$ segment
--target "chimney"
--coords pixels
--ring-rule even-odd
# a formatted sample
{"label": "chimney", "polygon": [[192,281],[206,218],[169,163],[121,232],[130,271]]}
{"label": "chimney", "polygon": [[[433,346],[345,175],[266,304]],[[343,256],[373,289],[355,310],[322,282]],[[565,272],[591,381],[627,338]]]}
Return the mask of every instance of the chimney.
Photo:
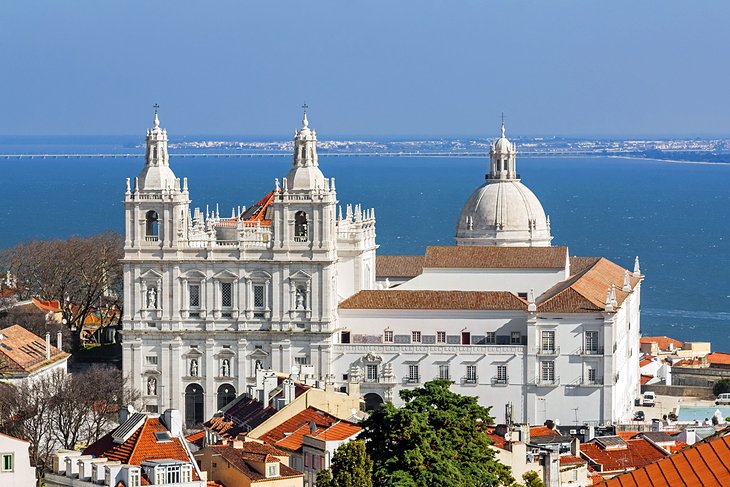
{"label": "chimney", "polygon": [[119,421],[120,425],[125,423],[128,418],[133,414],[135,413],[135,408],[131,405],[125,405],[127,406],[122,406],[119,411]]}
{"label": "chimney", "polygon": [[290,404],[294,400],[295,396],[295,385],[292,376],[291,376],[283,381],[284,403],[286,405]]}
{"label": "chimney", "polygon": [[176,437],[182,435],[182,416],[180,411],[176,409],[168,409],[164,411],[162,420],[169,431],[171,436]]}
{"label": "chimney", "polygon": [[62,332],[59,330],[57,333],[57,343],[56,348],[60,351],[62,351]]}
{"label": "chimney", "polygon": [[316,431],[316,424],[314,421],[310,421],[309,426],[309,430],[311,435],[313,435]]}
{"label": "chimney", "polygon": [[543,459],[543,476],[545,487],[560,487],[559,462],[560,457],[559,452],[551,448],[548,448]]}
{"label": "chimney", "polygon": [[47,332],[45,337],[46,341],[45,351],[46,353],[46,360],[49,360],[51,357],[51,348],[50,350],[51,345],[50,338],[50,334],[51,333]]}
{"label": "chimney", "polygon": [[571,441],[571,455],[578,457],[580,457],[580,441],[581,440],[576,437]]}

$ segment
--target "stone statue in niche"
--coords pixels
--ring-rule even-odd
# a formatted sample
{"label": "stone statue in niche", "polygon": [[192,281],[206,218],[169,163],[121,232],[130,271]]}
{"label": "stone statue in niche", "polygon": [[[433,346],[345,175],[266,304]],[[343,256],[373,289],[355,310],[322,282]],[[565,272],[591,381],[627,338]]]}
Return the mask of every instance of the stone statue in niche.
{"label": "stone statue in niche", "polygon": [[152,395],[157,395],[157,386],[156,379],[153,377],[149,377],[147,381],[147,395],[153,396]]}
{"label": "stone statue in niche", "polygon": [[261,361],[262,360],[256,360],[255,363],[255,370],[263,369],[263,365]]}
{"label": "stone statue in niche", "polygon": [[193,377],[197,377],[198,375],[198,363],[197,359],[192,359],[190,365],[190,376]]}
{"label": "stone statue in niche", "polygon": [[227,377],[230,376],[230,363],[229,359],[223,359],[221,369],[221,373],[223,377]]}
{"label": "stone statue in niche", "polygon": [[306,294],[307,292],[305,288],[301,287],[297,287],[296,290],[296,309],[306,309]]}
{"label": "stone statue in niche", "polygon": [[157,307],[157,292],[156,288],[152,287],[150,287],[147,294],[147,307],[150,309],[156,309]]}

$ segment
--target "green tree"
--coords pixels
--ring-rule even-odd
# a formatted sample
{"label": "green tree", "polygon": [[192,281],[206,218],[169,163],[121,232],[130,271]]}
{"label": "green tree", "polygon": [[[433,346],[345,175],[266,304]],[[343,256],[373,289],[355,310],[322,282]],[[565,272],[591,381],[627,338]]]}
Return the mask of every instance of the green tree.
{"label": "green tree", "polygon": [[539,476],[535,471],[530,471],[523,474],[522,477],[525,487],[545,487],[545,485]]}
{"label": "green tree", "polygon": [[364,440],[355,440],[342,445],[336,450],[332,460],[331,469],[326,469],[319,472],[317,478],[317,487],[373,487],[372,476],[373,462],[367,452]]}
{"label": "green tree", "polygon": [[509,468],[497,461],[493,450],[489,447],[490,441],[481,430],[481,425],[493,423],[489,408],[480,406],[475,397],[463,396],[452,392],[449,388],[452,382],[441,380],[428,382],[421,388],[399,392],[406,405],[398,409],[389,403],[364,421],[362,437],[373,460],[374,484],[385,486],[431,486],[454,487],[511,485],[514,481]]}
{"label": "green tree", "polygon": [[713,392],[717,397],[721,394],[730,392],[730,379],[719,379],[715,384],[713,388]]}

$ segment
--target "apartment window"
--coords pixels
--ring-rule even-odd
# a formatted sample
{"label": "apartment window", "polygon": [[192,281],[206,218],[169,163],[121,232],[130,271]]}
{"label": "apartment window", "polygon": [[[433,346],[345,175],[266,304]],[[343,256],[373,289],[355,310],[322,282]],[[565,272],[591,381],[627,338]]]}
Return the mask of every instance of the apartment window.
{"label": "apartment window", "polygon": [[232,282],[222,282],[220,286],[221,288],[221,306],[224,308],[228,308],[232,307],[232,300],[233,296],[232,289]]}
{"label": "apartment window", "polygon": [[444,380],[449,380],[450,378],[450,374],[449,365],[447,364],[441,364],[443,365],[439,365],[439,379]]}
{"label": "apartment window", "polygon": [[154,355],[149,355],[145,357],[145,361],[146,365],[150,365],[154,366],[158,365],[158,357]]}
{"label": "apartment window", "polygon": [[598,331],[586,331],[585,334],[585,349],[586,353],[598,353]]}
{"label": "apartment window", "polygon": [[553,352],[555,349],[555,331],[542,331],[541,342],[541,350],[544,352]]}
{"label": "apartment window", "polygon": [[419,331],[412,331],[412,337],[411,339],[412,343],[421,343],[421,332]]}
{"label": "apartment window", "polygon": [[498,365],[497,368],[497,381],[501,383],[507,383],[507,365]]}
{"label": "apartment window", "polygon": [[515,331],[517,332],[511,332],[511,338],[510,343],[513,344],[521,344],[522,342],[522,337],[520,331]]}
{"label": "apartment window", "polygon": [[181,482],[180,481],[181,468],[180,465],[168,465],[166,469],[166,482],[172,484]]}
{"label": "apartment window", "polygon": [[366,365],[366,377],[368,381],[377,381],[378,377],[378,366],[375,364],[370,364]]}
{"label": "apartment window", "polygon": [[477,366],[475,365],[467,365],[466,370],[466,382],[469,383],[476,383],[477,381]]}
{"label": "apartment window", "polygon": [[305,467],[309,467],[311,463],[311,458],[310,460],[311,454],[307,453],[305,453],[304,456],[304,465]]}
{"label": "apartment window", "polygon": [[264,308],[264,285],[254,285],[253,288],[254,307],[259,309]]}
{"label": "apartment window", "polygon": [[14,457],[12,453],[8,453],[6,454],[2,454],[2,471],[13,471],[14,467]]}
{"label": "apartment window", "polygon": [[439,343],[446,343],[446,332],[444,331],[438,331],[436,337],[436,342]]}
{"label": "apartment window", "polygon": [[349,344],[351,341],[351,335],[350,331],[342,331],[340,337],[340,343],[343,344]]}
{"label": "apartment window", "polygon": [[268,468],[268,475],[269,477],[273,477],[278,476],[278,472],[277,465],[273,464],[275,465],[269,465]]}
{"label": "apartment window", "polygon": [[408,382],[415,383],[419,382],[419,365],[409,365],[409,369]]}
{"label": "apartment window", "polygon": [[387,343],[393,343],[394,339],[394,334],[392,330],[385,330],[384,333],[384,342]]}
{"label": "apartment window", "polygon": [[469,345],[471,342],[470,332],[462,332],[461,335],[461,344],[464,345]]}
{"label": "apartment window", "polygon": [[555,382],[555,365],[554,361],[543,361],[541,364],[541,382]]}
{"label": "apartment window", "polygon": [[139,487],[140,485],[140,471],[137,469],[130,469],[129,472],[129,487]]}
{"label": "apartment window", "polygon": [[181,470],[182,482],[185,483],[192,482],[192,465],[183,465]]}
{"label": "apartment window", "polygon": [[305,355],[306,356],[297,356],[294,358],[295,364],[300,366],[303,365],[310,365],[310,361],[309,356]]}
{"label": "apartment window", "polygon": [[200,308],[201,303],[200,298],[200,284],[190,284],[188,289],[189,293],[189,308]]}
{"label": "apartment window", "polygon": [[588,383],[593,384],[597,383],[596,376],[596,369],[592,368],[588,368],[587,372],[588,382]]}
{"label": "apartment window", "polygon": [[487,332],[486,335],[485,340],[487,344],[496,344],[496,332]]}

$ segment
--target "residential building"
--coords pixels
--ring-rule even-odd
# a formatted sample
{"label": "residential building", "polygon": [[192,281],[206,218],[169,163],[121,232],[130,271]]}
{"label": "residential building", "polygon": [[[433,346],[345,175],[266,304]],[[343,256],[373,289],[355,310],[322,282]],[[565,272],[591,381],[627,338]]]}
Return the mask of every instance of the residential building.
{"label": "residential building", "polygon": [[665,442],[663,446],[644,435],[638,435],[628,438],[617,435],[597,437],[590,441],[581,445],[580,450],[580,456],[586,460],[591,468],[605,478],[609,478],[623,472],[639,468],[666,457],[671,454],[670,442],[673,447],[674,441]]}
{"label": "residential building", "polygon": [[36,469],[31,466],[29,452],[30,442],[0,433],[0,485],[18,487],[34,487],[36,484]]}
{"label": "residential building", "polygon": [[672,365],[671,371],[673,384],[679,386],[690,386],[712,388],[716,382],[722,379],[730,379],[730,354],[718,352],[714,352],[700,358],[679,360]]}
{"label": "residential building", "polygon": [[631,271],[601,257],[572,257],[565,246],[552,246],[551,224],[536,196],[522,183],[516,169],[516,148],[503,133],[491,148],[487,181],[468,198],[457,221],[456,246],[428,247],[424,256],[376,258],[374,210],[350,205],[338,209],[334,180],[325,177],[319,166],[314,132],[305,112],[301,128],[295,133],[293,162],[290,173],[248,209],[234,207],[230,217],[222,217],[219,209],[191,209],[189,182],[176,176],[170,167],[166,133],[156,116],[147,136],[145,166],[133,182],[128,178],[124,197],[125,219],[123,366],[135,386],[143,390],[150,412],[167,405],[182,409],[187,425],[199,424],[256,383],[258,368],[294,375],[318,388],[364,394],[367,408],[376,408],[384,401],[400,402],[399,391],[438,377],[453,380],[459,393],[478,396],[481,403],[500,407],[512,401],[517,421],[539,424],[550,418],[567,423],[577,415],[589,422],[628,420],[639,389],[640,268],[637,258]]}
{"label": "residential building", "polygon": [[58,332],[56,339],[56,346],[51,345],[51,338],[49,333],[46,334],[45,341],[41,338],[19,325],[14,325],[0,330],[0,376],[1,380],[12,384],[27,380],[34,380],[52,374],[57,371],[66,372],[69,354],[62,351],[61,332]]}
{"label": "residential building", "polygon": [[52,471],[45,474],[45,484],[49,487],[71,486],[76,487],[117,487],[120,482],[126,487],[139,487],[143,485],[165,485],[169,487],[206,487],[205,475],[200,470],[182,433],[182,419],[180,411],[168,409],[160,416],[135,412],[130,406],[120,411],[120,426],[82,451],[60,450],[53,454]]}
{"label": "residential building", "polygon": [[247,487],[254,486],[279,487],[301,487],[303,483],[303,473],[293,468],[289,467],[287,454],[271,446],[253,441],[243,441],[237,440],[218,445],[209,445],[195,453],[195,457],[203,470],[208,473],[208,479],[221,483],[226,486]]}

